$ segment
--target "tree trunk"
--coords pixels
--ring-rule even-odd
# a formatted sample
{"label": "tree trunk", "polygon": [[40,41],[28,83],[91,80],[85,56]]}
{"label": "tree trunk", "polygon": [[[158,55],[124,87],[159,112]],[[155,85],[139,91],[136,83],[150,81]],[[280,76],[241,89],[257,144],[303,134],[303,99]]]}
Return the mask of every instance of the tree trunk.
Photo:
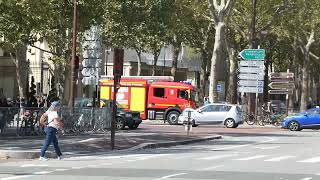
{"label": "tree trunk", "polygon": [[141,74],[141,52],[142,54],[141,49],[136,49],[136,51],[138,58],[138,65],[137,72],[137,76],[140,76]]}
{"label": "tree trunk", "polygon": [[22,98],[26,98],[27,94],[26,93],[26,84],[28,77],[28,76],[27,72],[29,67],[28,67],[26,59],[26,55],[27,47],[25,46],[18,46],[16,49],[15,55],[11,55],[11,57],[14,63],[15,63],[16,69],[17,82],[19,90],[19,97]]}
{"label": "tree trunk", "polygon": [[156,50],[158,51],[154,51],[153,55],[154,55],[153,65],[152,70],[152,76],[156,76],[157,65],[157,61],[160,53],[160,50]]}
{"label": "tree trunk", "polygon": [[230,72],[229,76],[229,80],[227,94],[227,101],[231,103],[236,104],[237,102],[237,78],[236,73],[237,69],[237,65],[236,50],[233,48],[230,49],[229,58],[230,63],[229,72]]}
{"label": "tree trunk", "polygon": [[309,66],[308,68],[309,64],[308,66],[309,60],[308,53],[305,54],[305,59],[304,64],[302,68],[302,77],[303,75],[302,81],[301,98],[300,107],[300,111],[303,111],[307,109],[308,90],[308,72]]}
{"label": "tree trunk", "polygon": [[314,32],[311,32],[311,34],[306,45],[301,49],[303,49],[304,59],[302,70],[302,77],[303,75],[302,82],[302,91],[301,96],[300,111],[303,111],[307,109],[308,98],[309,96],[308,92],[309,72],[310,54],[309,56],[311,46],[314,42],[315,41],[314,36],[315,35]]}
{"label": "tree trunk", "polygon": [[222,46],[225,29],[225,25],[224,22],[220,21],[221,22],[216,22],[215,27],[215,40],[213,52],[211,62],[210,80],[209,91],[209,96],[210,102],[217,102],[218,100],[218,95],[216,90],[216,86],[218,82],[218,68],[217,68],[219,63],[217,62],[221,61],[221,55],[223,46]]}
{"label": "tree trunk", "polygon": [[176,73],[177,69],[178,61],[179,54],[182,47],[181,44],[181,42],[175,42],[177,43],[173,43],[173,57],[172,61],[171,76],[175,77],[174,78],[174,82],[175,81],[177,80]]}
{"label": "tree trunk", "polygon": [[201,63],[200,78],[200,87],[203,87],[200,90],[200,100],[202,101],[203,99],[206,95],[206,90],[207,74],[207,66],[208,56],[206,51],[204,50],[202,50],[202,59]]}

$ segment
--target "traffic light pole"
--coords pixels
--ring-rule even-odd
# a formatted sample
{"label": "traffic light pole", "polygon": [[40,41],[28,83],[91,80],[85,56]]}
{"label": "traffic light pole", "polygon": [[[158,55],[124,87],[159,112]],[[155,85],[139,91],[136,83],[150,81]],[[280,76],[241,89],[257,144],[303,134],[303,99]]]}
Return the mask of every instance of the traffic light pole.
{"label": "traffic light pole", "polygon": [[76,72],[75,68],[76,56],[76,48],[77,30],[77,0],[73,0],[73,19],[72,38],[72,52],[70,65],[71,67],[70,92],[69,101],[68,106],[71,113],[72,115],[74,111],[74,100],[75,96],[76,78]]}
{"label": "traffic light pole", "polygon": [[114,80],[113,93],[112,113],[111,130],[111,149],[114,150],[115,146],[115,130],[116,116],[117,108],[116,99],[116,95],[118,90],[117,85],[118,87],[118,77],[116,76],[114,76]]}
{"label": "traffic light pole", "polygon": [[114,150],[115,146],[115,134],[116,116],[117,110],[116,97],[118,90],[120,87],[120,83],[121,77],[123,73],[123,69],[124,51],[121,49],[114,48],[113,67],[113,74],[114,76],[113,81],[114,79],[113,94],[112,118],[111,125],[111,149]]}

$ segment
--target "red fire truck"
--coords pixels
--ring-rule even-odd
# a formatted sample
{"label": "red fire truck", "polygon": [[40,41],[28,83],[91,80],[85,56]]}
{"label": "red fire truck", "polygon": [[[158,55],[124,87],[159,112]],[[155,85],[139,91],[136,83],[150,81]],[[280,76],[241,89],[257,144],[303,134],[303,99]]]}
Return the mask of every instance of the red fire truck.
{"label": "red fire truck", "polygon": [[[190,83],[182,82],[173,82],[173,78],[169,76],[163,76],[165,77],[157,76],[130,76],[126,77],[122,77],[120,83],[120,88],[117,94],[117,101],[121,108],[127,109],[133,111],[139,111],[142,119],[148,119],[152,120],[157,119],[167,120],[170,124],[175,124],[178,122],[178,118],[182,111],[187,107],[195,108],[195,89]],[[102,77],[99,82],[100,88],[100,98],[103,99],[111,100],[113,96],[113,81],[112,77]]]}

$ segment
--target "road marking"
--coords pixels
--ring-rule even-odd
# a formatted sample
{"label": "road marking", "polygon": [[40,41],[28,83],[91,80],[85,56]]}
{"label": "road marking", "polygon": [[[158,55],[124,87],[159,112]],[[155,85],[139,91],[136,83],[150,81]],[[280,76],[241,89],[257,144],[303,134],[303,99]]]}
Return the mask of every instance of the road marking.
{"label": "road marking", "polygon": [[280,148],[280,146],[271,146],[269,147],[253,147],[257,149],[267,150]]}
{"label": "road marking", "polygon": [[223,155],[219,155],[210,157],[207,157],[199,158],[199,160],[214,160],[224,158],[238,156],[237,154],[227,154]]}
{"label": "road marking", "polygon": [[102,163],[99,165],[105,166],[112,165],[112,163]]}
{"label": "road marking", "polygon": [[87,139],[79,141],[77,142],[80,143],[89,142],[95,140],[99,138],[90,138],[88,139]]}
{"label": "road marking", "polygon": [[73,167],[70,169],[82,169],[86,167],[84,167]]}
{"label": "road marking", "polygon": [[154,158],[158,158],[159,157],[173,155],[171,154],[152,154],[150,155],[146,155],[141,157],[137,157],[134,159],[126,160],[124,161],[130,162],[139,161],[146,160]]}
{"label": "road marking", "polygon": [[38,164],[40,165],[30,164],[26,164],[24,165],[19,166],[22,167],[47,167],[50,165],[44,165]]}
{"label": "road marking", "polygon": [[302,179],[300,180],[312,180],[312,177],[307,177]]}
{"label": "road marking", "polygon": [[67,171],[69,169],[55,169],[55,171]]}
{"label": "road marking", "polygon": [[210,149],[213,151],[218,151],[225,150],[236,149],[244,147],[251,146],[255,145],[260,144],[271,142],[277,140],[274,138],[268,137],[264,137],[268,139],[269,140],[261,141],[254,143],[239,145],[232,146],[221,148]]}
{"label": "road marking", "polygon": [[233,159],[235,160],[244,161],[248,160],[252,160],[262,158],[268,156],[266,155],[256,155],[258,156],[245,157],[247,158]]}
{"label": "road marking", "polygon": [[31,174],[38,175],[42,175],[52,173],[54,171],[41,171],[39,172],[35,172]]}
{"label": "road marking", "polygon": [[28,178],[32,176],[30,175],[23,175],[19,176],[16,176],[4,178],[1,178],[1,180],[12,180],[24,178]]}
{"label": "road marking", "polygon": [[295,156],[282,156],[278,157],[270,159],[265,160],[263,161],[273,162],[277,162],[282,160],[297,157]]}
{"label": "road marking", "polygon": [[116,159],[124,158],[137,157],[141,157],[150,155],[148,154],[134,154],[132,155],[128,155],[114,156],[103,157],[100,159]]}
{"label": "road marking", "polygon": [[298,161],[296,162],[309,163],[315,163],[320,162],[320,157],[314,157],[316,158],[305,159],[307,160]]}
{"label": "road marking", "polygon": [[217,165],[219,166],[214,166],[200,169],[196,170],[199,171],[205,171],[212,170],[216,169],[220,167],[224,167],[224,165]]}
{"label": "road marking", "polygon": [[94,168],[100,166],[98,165],[89,165],[85,167],[90,167]]}
{"label": "road marking", "polygon": [[186,173],[176,173],[178,174],[167,175],[169,176],[164,176],[158,179],[168,179],[169,178],[178,176],[188,174]]}

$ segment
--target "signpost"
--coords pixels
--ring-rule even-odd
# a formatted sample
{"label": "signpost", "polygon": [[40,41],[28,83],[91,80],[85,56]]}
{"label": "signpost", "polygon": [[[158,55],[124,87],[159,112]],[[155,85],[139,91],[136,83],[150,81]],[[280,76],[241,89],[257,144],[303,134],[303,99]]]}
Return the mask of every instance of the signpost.
{"label": "signpost", "polygon": [[238,77],[239,79],[248,80],[259,80],[263,81],[264,79],[264,74],[249,74],[245,73],[247,74],[239,74]]}
{"label": "signpost", "polygon": [[239,55],[240,55],[243,60],[248,60],[252,61],[257,60],[264,60],[265,58],[265,50],[263,49],[246,49],[242,51],[241,51]]}
{"label": "signpost", "polygon": [[[243,49],[239,54],[239,55],[242,59],[238,64],[239,68],[238,69],[239,74],[238,75],[239,80],[238,85],[239,85],[238,90],[238,92],[245,93],[255,93],[256,95],[256,101],[255,105],[256,110],[257,110],[258,100],[258,95],[259,93],[263,93],[264,77],[265,73],[265,67],[264,60],[266,55],[266,51],[263,49]],[[251,103],[251,96],[249,96],[249,103],[250,101],[249,107]],[[257,111],[254,112],[257,114]]]}
{"label": "signpost", "polygon": [[244,73],[255,73],[264,74],[264,68],[265,70],[264,66],[260,67],[245,67],[241,66],[238,68],[239,72]]}
{"label": "signpost", "polygon": [[268,91],[270,95],[271,94],[283,94],[290,95],[288,94],[292,95],[293,94],[293,90],[291,89],[278,89],[280,90],[276,89],[278,90],[270,90]]}
{"label": "signpost", "polygon": [[240,61],[239,64],[239,66],[258,66],[259,67],[264,66],[264,61]]}
{"label": "signpost", "polygon": [[294,87],[294,83],[292,82],[271,82],[269,85],[270,88],[273,89],[283,89],[281,90],[286,89],[284,90],[289,89],[293,89]]}
{"label": "signpost", "polygon": [[245,86],[256,87],[260,86],[260,87],[264,85],[264,81],[249,80],[239,80],[238,83],[239,86]]}
{"label": "signpost", "polygon": [[263,93],[263,86],[261,87],[247,87],[243,86],[245,87],[240,86],[239,88],[238,86],[238,90],[239,92],[252,93]]}
{"label": "signpost", "polygon": [[268,86],[272,89],[267,92],[270,94],[277,94],[281,95],[282,94],[286,95],[286,115],[288,115],[288,107],[289,95],[291,95],[293,94],[294,84],[294,73],[290,73],[288,68],[287,72],[274,72],[269,75],[269,78],[271,82]]}

